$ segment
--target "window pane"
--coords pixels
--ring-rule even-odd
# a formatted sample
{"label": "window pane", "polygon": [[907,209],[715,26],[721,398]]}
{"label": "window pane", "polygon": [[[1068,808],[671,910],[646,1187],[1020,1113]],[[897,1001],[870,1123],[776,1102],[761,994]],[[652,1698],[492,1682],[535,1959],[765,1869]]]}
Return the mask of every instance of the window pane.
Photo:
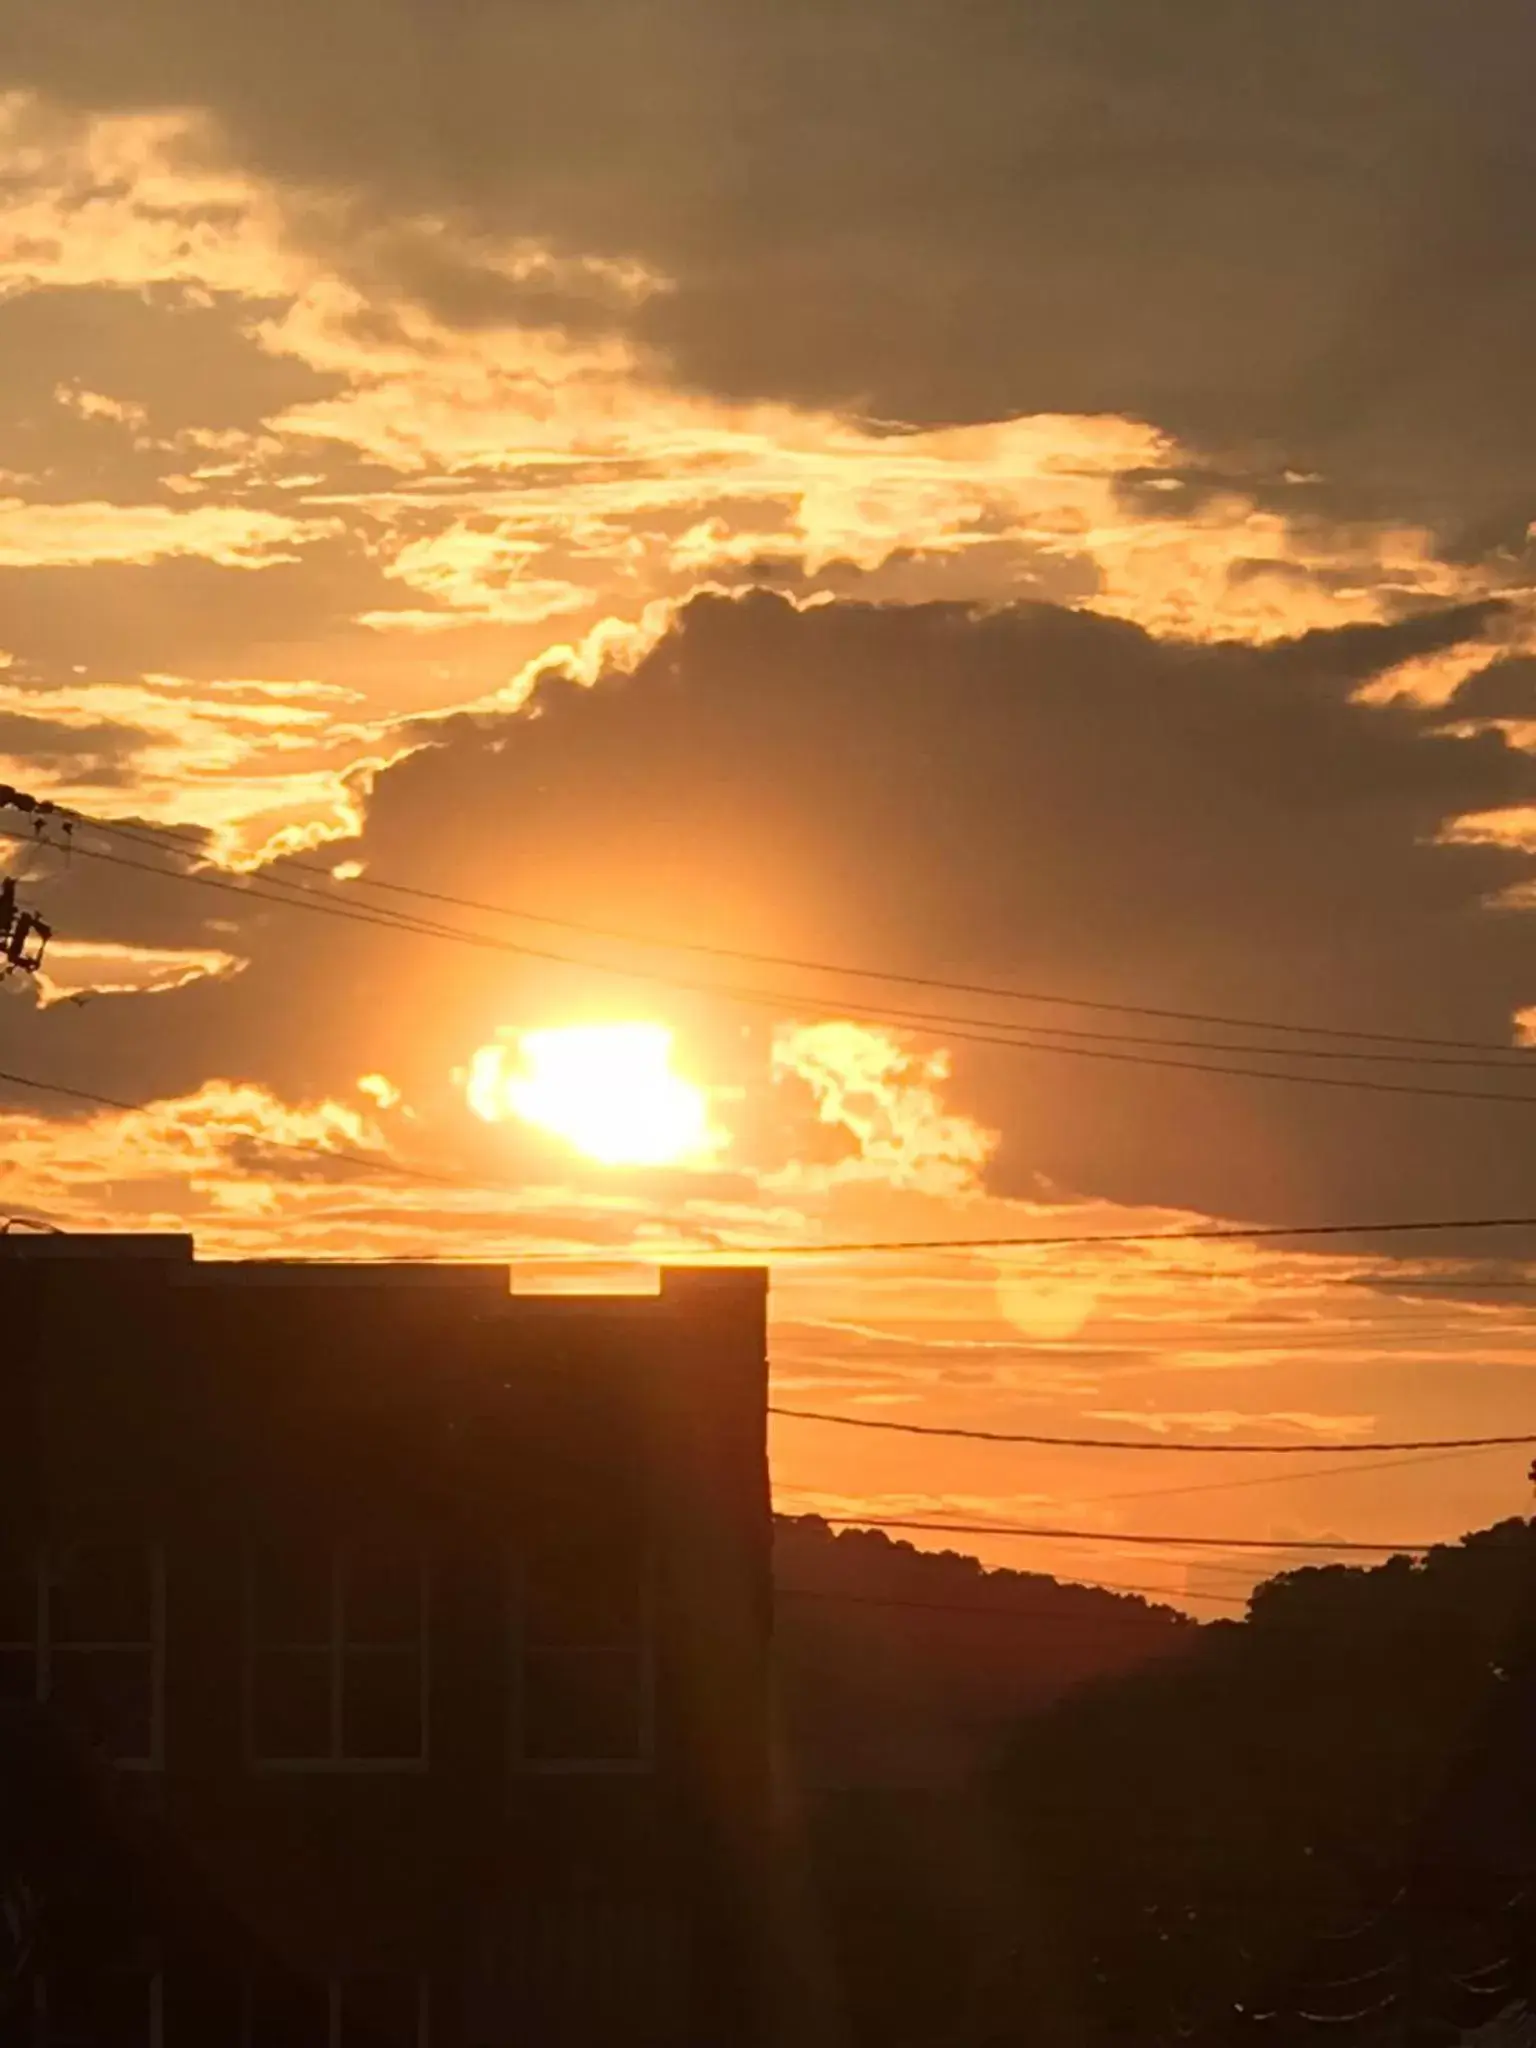
{"label": "window pane", "polygon": [[255,1756],[269,1760],[324,1759],[331,1755],[330,1660],[326,1651],[263,1651],[254,1656],[252,1670],[252,1739]]}
{"label": "window pane", "polygon": [[381,1976],[346,1978],[341,1987],[341,2024],[338,2048],[418,2048],[418,1981],[410,1976]]}
{"label": "window pane", "polygon": [[107,1973],[78,1976],[68,1975],[51,1976],[46,1983],[44,2009],[47,2018],[43,2036],[48,2048],[151,2048],[151,1982],[141,1975]]}
{"label": "window pane", "polygon": [[254,1625],[257,1639],[262,1643],[323,1646],[330,1641],[332,1630],[332,1561],[329,1549],[263,1548],[253,1560]]}
{"label": "window pane", "polygon": [[247,2048],[330,2048],[330,2001],[327,1981],[274,1975],[259,1978],[248,1987],[248,2011]]}
{"label": "window pane", "polygon": [[581,1645],[613,1647],[638,1643],[641,1628],[643,1582],[641,1556],[635,1541],[581,1542],[539,1549],[529,1557],[524,1582],[524,1637],[530,1644],[557,1647]]}
{"label": "window pane", "polygon": [[56,1647],[51,1658],[50,1699],[64,1719],[95,1747],[117,1759],[146,1759],[152,1754],[152,1663],[149,1649],[96,1651]]}
{"label": "window pane", "polygon": [[415,1645],[420,1639],[422,1626],[422,1573],[419,1559],[370,1549],[350,1552],[345,1566],[345,1631],[348,1642]]}
{"label": "window pane", "polygon": [[36,1701],[37,1695],[37,1658],[31,1649],[12,1650],[0,1648],[0,1703],[12,1705]]}
{"label": "window pane", "polygon": [[100,1643],[148,1643],[152,1634],[151,1558],[144,1546],[82,1545],[71,1547],[50,1560],[49,1631],[55,1642]]}
{"label": "window pane", "polygon": [[343,1688],[343,1753],[356,1760],[416,1759],[422,1755],[421,1660],[417,1654],[388,1651],[353,1651],[345,1658]]}
{"label": "window pane", "polygon": [[524,1659],[523,1710],[523,1753],[532,1761],[638,1761],[644,1753],[643,1663],[638,1653],[619,1651],[536,1651]]}
{"label": "window pane", "polygon": [[0,1548],[0,1644],[33,1643],[37,1628],[37,1588],[35,1559],[25,1551]]}

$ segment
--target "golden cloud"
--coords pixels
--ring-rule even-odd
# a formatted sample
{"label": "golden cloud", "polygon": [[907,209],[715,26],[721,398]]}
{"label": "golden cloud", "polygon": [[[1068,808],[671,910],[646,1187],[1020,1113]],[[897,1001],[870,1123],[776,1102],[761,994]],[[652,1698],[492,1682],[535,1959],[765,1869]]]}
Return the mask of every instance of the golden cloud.
{"label": "golden cloud", "polygon": [[35,977],[41,1006],[111,994],[157,994],[181,988],[201,979],[225,979],[241,971],[247,962],[225,950],[153,947],[55,937],[49,942],[45,968]]}
{"label": "golden cloud", "polygon": [[874,1180],[926,1194],[959,1195],[977,1190],[979,1172],[995,1149],[998,1135],[944,1108],[936,1088],[950,1073],[947,1053],[915,1053],[893,1032],[849,1021],[780,1026],[773,1039],[772,1068],[776,1081],[799,1081],[810,1091],[817,1120],[846,1134],[853,1142],[848,1155],[829,1164],[809,1165],[797,1162],[764,1180],[765,1186],[786,1191],[824,1188],[841,1182]]}
{"label": "golden cloud", "polygon": [[14,497],[0,500],[0,568],[79,567],[105,563],[146,564],[175,557],[196,556],[226,568],[257,569],[279,561],[295,561],[298,547],[337,532],[336,521],[301,520],[246,507],[205,505],[185,509],[160,505],[118,505],[101,502],[41,504]]}
{"label": "golden cloud", "polygon": [[[668,280],[608,253],[560,253],[524,239],[473,242],[449,219],[414,218],[357,235],[341,200],[275,184],[220,157],[218,137],[185,111],[90,118],[17,93],[0,99],[0,141],[12,170],[0,199],[0,293],[92,287],[163,288],[232,313],[258,347],[338,380],[340,388],[248,426],[198,427],[175,437],[187,468],[164,480],[177,504],[32,503],[14,480],[0,508],[0,565],[142,564],[188,556],[243,570],[296,559],[317,540],[338,538],[415,600],[338,619],[309,652],[314,667],[339,654],[368,682],[367,728],[273,727],[266,758],[208,759],[212,720],[191,719],[178,812],[164,752],[132,762],[134,808],[214,826],[227,842],[308,844],[354,828],[370,765],[399,753],[399,718],[517,696],[531,672],[570,651],[544,637],[551,618],[590,616],[573,647],[587,664],[652,642],[672,609],[701,586],[739,587],[765,564],[809,602],[847,588],[894,603],[938,595],[987,606],[1035,597],[1083,605],[1190,639],[1272,639],[1315,627],[1395,616],[1405,604],[1481,596],[1500,586],[1500,571],[1440,560],[1427,530],[1285,510],[1285,487],[1180,493],[1190,453],[1152,422],[1114,415],[1048,414],[900,433],[828,410],[774,403],[734,404],[679,388],[619,330],[567,334],[546,323],[453,329],[393,283],[383,235],[541,291],[577,293],[621,310],[670,287]],[[410,659],[415,639],[503,635],[505,691],[481,674],[456,694],[450,669]],[[129,401],[66,383],[58,401],[79,416],[141,428]],[[396,473],[388,489],[352,487],[358,461]],[[244,502],[253,486],[289,494],[282,510]]]}
{"label": "golden cloud", "polygon": [[[199,682],[171,676],[147,676],[133,682],[81,681],[43,691],[0,679],[0,710],[82,732],[82,759],[0,756],[0,775],[42,796],[85,813],[124,809],[124,773],[133,812],[148,821],[206,829],[216,852],[231,865],[252,864],[276,850],[298,848],[361,830],[363,803],[372,774],[406,749],[387,729],[334,717],[336,707],[356,701],[353,693],[302,679],[286,684],[242,680]],[[101,781],[84,744],[104,728],[118,730],[120,757],[108,761]]]}

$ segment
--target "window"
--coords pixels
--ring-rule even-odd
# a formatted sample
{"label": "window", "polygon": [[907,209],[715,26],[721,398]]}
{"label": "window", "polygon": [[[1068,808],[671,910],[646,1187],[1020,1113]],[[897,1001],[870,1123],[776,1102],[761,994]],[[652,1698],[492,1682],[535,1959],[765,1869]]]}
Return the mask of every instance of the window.
{"label": "window", "polygon": [[249,1760],[265,1769],[407,1769],[423,1767],[427,1756],[427,1575],[420,1557],[360,1547],[330,1551],[265,1549],[251,1559],[247,1592],[247,1736]]}
{"label": "window", "polygon": [[164,1628],[164,1572],[162,1552],[153,1546],[83,1543],[35,1552],[16,1552],[0,1561],[0,1697],[51,1703],[87,1740],[127,1769],[160,1769],[163,1759]]}
{"label": "window", "polygon": [[401,1974],[351,1975],[326,1979],[269,1974],[248,1983],[240,2048],[429,2048],[429,1988],[426,1980]]}
{"label": "window", "polygon": [[651,1639],[651,1579],[642,1548],[632,1539],[580,1531],[564,1542],[539,1546],[525,1555],[514,1574],[513,1756],[520,1769],[554,1771],[635,1770],[647,1767],[653,1747],[654,1667]]}

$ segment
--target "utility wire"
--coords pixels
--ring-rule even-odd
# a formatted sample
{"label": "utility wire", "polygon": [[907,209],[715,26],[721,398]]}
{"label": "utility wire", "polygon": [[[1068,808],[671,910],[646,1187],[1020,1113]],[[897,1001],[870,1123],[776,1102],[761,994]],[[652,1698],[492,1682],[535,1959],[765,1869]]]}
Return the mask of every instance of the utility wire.
{"label": "utility wire", "polygon": [[[1346,1476],[1353,1477],[1389,1470],[1416,1468],[1481,1454],[1473,1450],[1458,1449],[1430,1454],[1361,1462],[1350,1466],[1330,1466],[1323,1470],[1293,1468],[1287,1471],[1213,1482],[1097,1493],[1073,1497],[1073,1506],[1115,1503],[1211,1493],[1243,1491],[1258,1487],[1317,1481]],[[807,1487],[790,1488],[779,1482],[775,1494],[786,1491],[815,1492]],[[1130,1449],[1179,1448],[1179,1446],[1118,1445]]]}
{"label": "utility wire", "polygon": [[1081,1496],[1082,1505],[1191,1495],[1199,1493],[1228,1492],[1289,1483],[1318,1481],[1344,1476],[1355,1477],[1365,1474],[1433,1465],[1482,1454],[1480,1450],[1454,1449],[1423,1455],[1359,1462],[1349,1466],[1330,1466],[1322,1470],[1294,1467],[1285,1472],[1250,1475],[1241,1478],[1168,1487],[1148,1488]]}
{"label": "utility wire", "polygon": [[[973,1027],[1043,1033],[1054,1038],[1265,1057],[1334,1060],[1516,1072],[1533,1072],[1532,1049],[1475,1042],[1403,1039],[1402,1044],[1457,1045],[1474,1057],[1441,1057],[1432,1052],[1388,1052],[1334,1047],[1280,1046],[1091,1029],[1065,1025],[1018,1023],[946,1012],[847,1004],[860,1016],[880,1022],[955,1030]],[[422,936],[434,936],[525,955],[548,962],[587,967],[633,979],[655,980],[696,993],[718,993],[743,1002],[788,1006],[829,1000],[813,992],[759,989],[681,979],[622,964],[557,953],[430,920],[406,916],[374,906],[338,902],[314,890],[269,874],[259,886],[222,877],[132,862],[98,849],[80,849],[94,858],[166,878],[225,888],[259,900],[310,908]],[[403,885],[377,883],[381,887],[540,923],[566,926],[566,922],[415,890]],[[736,954],[727,949],[682,947],[781,966],[833,972],[825,963],[797,962],[783,957]],[[900,976],[924,985],[995,996],[1005,993]],[[101,826],[137,843],[160,845],[170,843],[158,837]],[[1330,1028],[1254,1024],[1252,1029],[1327,1032]],[[610,940],[622,936],[582,924],[570,928]],[[1028,1046],[1033,1042],[1010,1035],[978,1042]],[[329,871],[312,863],[293,862],[304,870],[334,881]],[[850,969],[851,973],[881,978],[876,970]],[[661,946],[666,942],[631,940],[635,943]],[[1375,1036],[1339,1031],[1340,1037]]]}
{"label": "utility wire", "polygon": [[[351,884],[452,907],[578,933],[604,941],[773,967],[976,996],[986,999],[1038,1004],[1226,1028],[1497,1054],[1518,1058],[1526,1049],[1485,1041],[1371,1030],[1118,1002],[1066,995],[1060,992],[964,981],[893,970],[672,939],[588,923],[438,891],[364,874]],[[185,838],[90,818],[85,821],[102,831],[142,843],[168,848],[188,858],[207,858]],[[333,870],[320,863],[284,856],[282,862],[334,884]]]}
{"label": "utility wire", "polygon": [[[457,1189],[473,1189],[478,1183],[461,1175],[436,1172],[401,1162],[308,1141],[284,1140],[259,1131],[245,1134],[259,1148],[289,1152],[332,1162],[350,1164],[372,1171],[397,1174]],[[153,1103],[135,1102],[65,1084],[46,1081],[12,1071],[0,1070],[0,1084],[7,1084],[126,1113],[145,1113],[157,1106]]]}
{"label": "utility wire", "polygon": [[[863,1005],[839,1003],[839,1012],[857,1020],[934,1029],[956,1040],[1037,1055],[1074,1057],[1164,1070],[1366,1092],[1536,1108],[1536,1094],[1487,1089],[1468,1090],[1412,1081],[1390,1081],[1366,1076],[1310,1073],[1162,1056],[1100,1044],[1064,1043],[982,1028],[983,1019],[947,1019],[941,1013],[876,1010]],[[603,973],[779,1010],[825,1001],[811,995],[700,982],[530,946],[490,935],[332,902],[302,887],[285,894],[203,874],[169,869],[89,847],[74,846],[74,854],[141,873],[337,919]],[[1284,1048],[1233,1048],[1259,1057],[1292,1058],[1296,1053]],[[0,836],[31,843],[28,835],[0,827]]]}
{"label": "utility wire", "polygon": [[[802,1256],[961,1251],[977,1249],[1033,1249],[1325,1237],[1536,1228],[1536,1216],[1508,1216],[1286,1225],[1216,1226],[1173,1232],[1019,1235],[911,1240],[834,1241],[794,1245],[720,1245],[676,1249],[622,1247],[564,1253],[557,1256],[586,1265],[620,1262],[655,1263],[664,1259],[707,1256],[757,1260]],[[485,1186],[506,1185],[475,1176],[443,1172],[312,1142],[284,1140],[253,1132],[251,1141],[266,1148],[302,1154],[469,1191]],[[144,1113],[157,1106],[7,1070],[0,1070],[1,1083],[128,1113]],[[533,1253],[528,1258],[548,1263],[555,1255]]]}
{"label": "utility wire", "polygon": [[[828,1516],[813,1506],[789,1507],[782,1502],[785,1492],[812,1493],[812,1488],[787,1486],[776,1480],[774,1488],[774,1520],[794,1526],[810,1521],[858,1535],[878,1535],[894,1523],[857,1516]],[[1210,1559],[1193,1560],[1180,1551],[1165,1553],[1148,1551],[1144,1561],[1173,1565],[1187,1570],[1197,1562],[1202,1575],[1215,1574],[1252,1588],[1254,1567],[1247,1564]],[[1166,1591],[1166,1588],[1130,1587],[1112,1582],[1061,1579],[1060,1574],[1026,1571],[1023,1576],[1048,1576],[1061,1583],[1107,1586],[1123,1591]],[[1228,1598],[1232,1596],[1212,1594],[1211,1598]],[[1290,1570],[1302,1568],[1294,1565],[1282,1568]],[[1207,1596],[1192,1592],[1190,1598]]]}
{"label": "utility wire", "polygon": [[1248,1241],[1300,1237],[1369,1236],[1445,1230],[1536,1227],[1536,1217],[1511,1216],[1476,1219],[1301,1225],[1214,1226],[1174,1232],[1078,1234],[1028,1236],[1010,1235],[929,1239],[828,1242],[788,1248],[795,1254],[870,1254],[880,1252],[932,1252],[985,1249],[1036,1249],[1222,1241]]}
{"label": "utility wire", "polygon": [[[1094,1631],[1109,1625],[1130,1627],[1146,1635],[1150,1616],[1139,1613],[1119,1614],[1111,1611],[1097,1617],[1051,1607],[998,1606],[847,1593],[839,1590],[781,1586],[775,1588],[775,1599],[800,1599],[849,1605],[966,1615],[999,1622],[1047,1621]],[[1178,1612],[1172,1603],[1180,1596],[1167,1594],[1166,1589],[1112,1582],[1055,1581],[1059,1585],[1141,1596],[1154,1595],[1156,1605]],[[1205,1594],[1183,1596],[1209,1599],[1241,1607],[1247,1604],[1246,1596]],[[1198,1627],[1194,1617],[1180,1613],[1180,1619]]]}
{"label": "utility wire", "polygon": [[1339,1443],[1295,1443],[1269,1444],[1246,1440],[1213,1442],[1160,1438],[1154,1442],[1083,1436],[1068,1436],[932,1425],[795,1408],[770,1403],[768,1413],[789,1419],[932,1438],[959,1439],[1039,1446],[1141,1452],[1174,1452],[1211,1455],[1240,1454],[1275,1456],[1354,1454],[1431,1451],[1471,1451],[1536,1443],[1536,1432],[1504,1436]]}
{"label": "utility wire", "polygon": [[1160,1545],[1178,1548],[1252,1549],[1272,1554],[1282,1552],[1350,1552],[1379,1555],[1425,1553],[1444,1546],[1452,1539],[1442,1538],[1419,1542],[1304,1539],[1278,1541],[1271,1538],[1149,1534],[996,1523],[939,1522],[910,1518],[863,1515],[822,1517],[830,1526],[911,1530],[940,1533],[1138,1545]]}
{"label": "utility wire", "polygon": [[[702,1256],[768,1260],[798,1256],[960,1251],[979,1249],[1034,1249],[1275,1239],[1536,1228],[1536,1216],[1511,1216],[1284,1225],[1220,1226],[1173,1232],[1019,1235],[911,1240],[834,1241],[795,1245],[719,1245],[675,1249],[620,1247],[558,1255],[586,1265]],[[306,1141],[283,1140],[253,1132],[252,1142],[269,1149],[292,1152],[470,1191],[482,1186],[511,1184],[417,1167],[399,1161]],[[1,1083],[128,1113],[144,1113],[157,1106],[7,1070],[0,1070]],[[547,1262],[556,1255],[534,1253],[526,1256]]]}

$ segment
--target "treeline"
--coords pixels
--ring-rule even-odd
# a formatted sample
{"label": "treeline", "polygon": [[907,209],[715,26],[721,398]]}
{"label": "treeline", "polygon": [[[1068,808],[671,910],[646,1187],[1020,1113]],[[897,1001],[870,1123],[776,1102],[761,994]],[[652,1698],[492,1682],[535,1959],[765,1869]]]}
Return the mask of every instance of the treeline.
{"label": "treeline", "polygon": [[[939,1800],[926,1815],[876,1806],[844,1815],[816,1844],[843,1960],[839,1992],[844,2036],[873,2043],[1036,2048],[1234,2048],[1241,2043],[1448,2043],[1536,1990],[1536,1529],[1514,1520],[1412,1561],[1292,1572],[1259,1588],[1247,1619],[1181,1631],[1176,1654],[1082,1681],[1018,1722],[1004,1756],[964,1801]],[[879,1871],[884,1904],[848,1873]],[[881,1972],[877,1920],[896,1933]],[[904,1888],[889,1873],[893,1854],[908,1861]]]}
{"label": "treeline", "polygon": [[1140,1598],[1058,1581],[1044,1574],[985,1569],[973,1556],[921,1550],[873,1530],[834,1530],[816,1517],[779,1518],[775,1528],[776,1664],[787,1757],[804,1785],[820,1787],[961,1785],[986,1770],[1020,1716],[1048,1705],[1079,1685],[1176,1652],[1199,1631],[1184,1613]]}

